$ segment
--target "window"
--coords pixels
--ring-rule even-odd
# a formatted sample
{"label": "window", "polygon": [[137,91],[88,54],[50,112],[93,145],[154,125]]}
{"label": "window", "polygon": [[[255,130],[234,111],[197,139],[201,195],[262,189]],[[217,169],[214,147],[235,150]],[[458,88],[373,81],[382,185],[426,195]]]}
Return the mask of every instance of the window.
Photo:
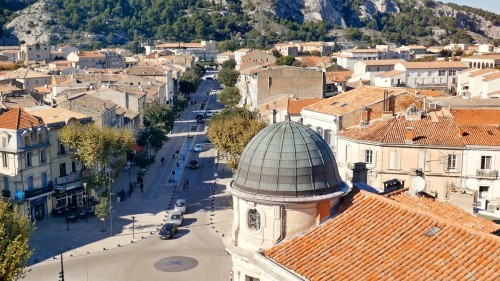
{"label": "window", "polygon": [[58,139],[59,149],[58,154],[61,155],[62,155],[66,154],[65,147],[63,143],[59,140]]}
{"label": "window", "polygon": [[255,209],[250,209],[248,212],[248,227],[253,230],[259,230],[260,228],[260,216],[259,212]]}
{"label": "window", "polygon": [[39,144],[43,144],[44,142],[44,135],[43,133],[39,133],[38,136],[38,142]]}
{"label": "window", "polygon": [[438,75],[439,76],[445,76],[446,74],[446,70],[439,70]]}
{"label": "window", "polygon": [[41,175],[42,188],[47,188],[48,184],[47,183],[47,173],[45,172],[44,171]]}
{"label": "window", "polygon": [[455,76],[456,74],[456,70],[449,70],[448,74],[449,72],[449,76]]}
{"label": "window", "polygon": [[371,150],[365,150],[365,163],[369,164],[373,164],[373,151]]}
{"label": "window", "polygon": [[31,190],[29,191],[33,190],[33,176],[29,176],[28,178],[27,176],[27,182],[28,190]]}
{"label": "window", "polygon": [[62,177],[67,175],[66,170],[66,163],[62,163],[60,164],[59,165],[60,177]]}
{"label": "window", "polygon": [[446,165],[447,171],[456,170],[457,168],[457,155],[448,155],[447,160],[447,167]]}
{"label": "window", "polygon": [[26,166],[28,167],[32,167],[32,152],[28,152],[27,154],[26,152]]}
{"label": "window", "polygon": [[7,153],[2,153],[2,167],[7,168],[8,166],[8,157]]}
{"label": "window", "polygon": [[4,176],[3,179],[4,186],[3,190],[9,190],[9,180],[7,176]]}
{"label": "window", "polygon": [[479,186],[479,198],[488,198],[489,196],[489,187],[487,186]]}
{"label": "window", "polygon": [[7,147],[7,138],[6,137],[2,137],[2,147]]}
{"label": "window", "polygon": [[390,151],[389,156],[389,169],[400,169],[400,155],[399,151],[393,150],[395,151]]}
{"label": "window", "polygon": [[30,141],[30,136],[28,135],[25,135],[23,138],[25,147],[26,146],[30,146],[31,142]]}
{"label": "window", "polygon": [[72,161],[72,172],[76,172],[76,162],[74,161]]}
{"label": "window", "polygon": [[427,71],[429,72],[427,73],[429,77],[432,76],[432,72],[431,71]]}
{"label": "window", "polygon": [[492,157],[490,156],[481,156],[481,169],[484,170],[490,170],[491,168]]}
{"label": "window", "polygon": [[47,162],[46,155],[46,149],[41,149],[40,152],[40,163],[45,163]]}

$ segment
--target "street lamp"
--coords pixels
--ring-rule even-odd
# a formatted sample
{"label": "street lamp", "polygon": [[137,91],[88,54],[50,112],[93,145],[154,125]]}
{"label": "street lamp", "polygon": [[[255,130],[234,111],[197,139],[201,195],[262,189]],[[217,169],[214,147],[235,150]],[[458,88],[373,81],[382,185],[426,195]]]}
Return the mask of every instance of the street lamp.
{"label": "street lamp", "polygon": [[129,180],[129,190],[131,187],[131,162],[129,161],[127,161],[128,174]]}
{"label": "street lamp", "polygon": [[133,226],[133,239],[135,239],[135,216],[132,216]]}
{"label": "street lamp", "polygon": [[86,196],[86,208],[85,215],[86,223],[88,223],[88,219],[89,205],[89,198],[88,193],[86,187],[87,187],[87,183],[84,182],[83,184]]}

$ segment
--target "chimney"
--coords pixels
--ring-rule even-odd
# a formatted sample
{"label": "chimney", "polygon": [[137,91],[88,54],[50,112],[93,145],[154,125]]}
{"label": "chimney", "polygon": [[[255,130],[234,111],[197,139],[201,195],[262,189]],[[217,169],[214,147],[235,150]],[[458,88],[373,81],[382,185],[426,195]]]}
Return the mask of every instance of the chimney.
{"label": "chimney", "polygon": [[405,130],[405,144],[413,144],[414,136],[414,128],[412,127],[406,127]]}
{"label": "chimney", "polygon": [[353,173],[352,179],[352,183],[360,182],[367,183],[367,174],[368,170],[366,166],[366,163],[362,162],[356,162],[358,163],[354,163],[354,168],[352,169]]}

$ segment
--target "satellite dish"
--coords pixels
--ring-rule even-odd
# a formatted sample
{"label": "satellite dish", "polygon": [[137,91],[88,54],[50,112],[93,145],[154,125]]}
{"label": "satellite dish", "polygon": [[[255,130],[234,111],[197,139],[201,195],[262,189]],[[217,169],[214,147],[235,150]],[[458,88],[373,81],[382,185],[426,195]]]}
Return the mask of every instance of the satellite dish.
{"label": "satellite dish", "polygon": [[422,177],[418,176],[412,178],[410,184],[410,189],[416,193],[424,191],[425,187],[425,181]]}

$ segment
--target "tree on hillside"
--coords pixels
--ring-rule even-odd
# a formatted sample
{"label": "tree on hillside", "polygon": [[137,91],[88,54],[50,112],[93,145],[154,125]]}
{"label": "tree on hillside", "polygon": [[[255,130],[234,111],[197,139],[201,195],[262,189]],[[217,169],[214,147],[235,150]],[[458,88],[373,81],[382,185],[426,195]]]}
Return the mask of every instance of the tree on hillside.
{"label": "tree on hillside", "polygon": [[241,99],[242,97],[240,93],[238,88],[234,87],[225,87],[218,96],[218,98],[222,104],[223,104],[227,107],[233,107],[237,105]]}
{"label": "tree on hillside", "polygon": [[0,201],[0,280],[10,281],[17,280],[23,276],[23,270],[28,260],[32,253],[32,251],[28,244],[30,236],[33,231],[33,227],[28,217],[18,211],[16,207],[11,205],[11,203],[1,200]]}
{"label": "tree on hillside", "polygon": [[223,68],[223,69],[219,71],[218,76],[218,80],[223,84],[226,86],[231,87],[235,85],[239,76],[240,73],[238,71],[231,69],[227,69]]}
{"label": "tree on hillside", "polygon": [[230,40],[226,40],[218,42],[217,45],[218,48],[221,53],[229,51],[231,51],[231,52],[236,50],[239,48],[239,44],[238,41],[232,39]]}
{"label": "tree on hillside", "polygon": [[286,66],[291,66],[293,65],[295,61],[295,57],[291,56],[280,56],[282,57],[278,57],[277,60],[276,64],[279,66],[288,65]]}
{"label": "tree on hillside", "polygon": [[245,109],[232,107],[225,109],[213,117],[208,128],[207,133],[208,136],[213,145],[223,154],[229,154],[231,158],[228,164],[232,169],[236,169],[242,152],[245,147],[251,139],[261,130],[266,127],[267,124],[263,121],[258,113],[249,111]]}
{"label": "tree on hillside", "polygon": [[230,59],[228,60],[223,62],[221,66],[224,69],[235,69],[236,65],[236,61],[234,59]]}

